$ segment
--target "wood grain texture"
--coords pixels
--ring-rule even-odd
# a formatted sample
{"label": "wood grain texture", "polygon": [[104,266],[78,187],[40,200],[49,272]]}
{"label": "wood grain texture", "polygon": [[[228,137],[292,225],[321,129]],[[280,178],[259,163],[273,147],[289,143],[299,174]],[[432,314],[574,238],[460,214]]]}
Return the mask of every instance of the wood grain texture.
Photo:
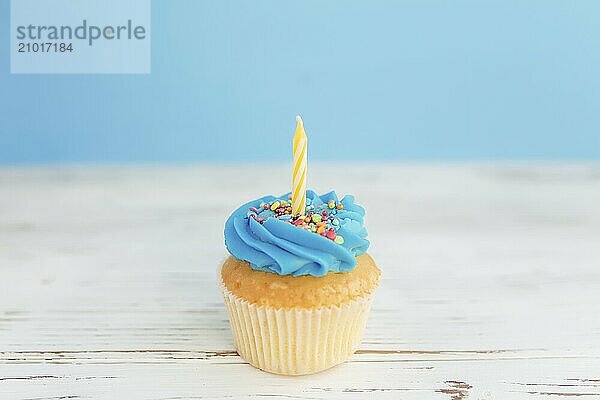
{"label": "wood grain texture", "polygon": [[217,288],[216,269],[226,255],[222,238],[222,226],[229,213],[242,202],[267,194],[288,192],[290,166],[273,164],[251,166],[0,168],[0,399],[229,399],[248,398],[335,399],[339,398],[474,399],[600,398],[600,165],[355,165],[311,165],[308,185],[320,192],[334,188],[341,193],[353,193],[366,208],[372,255],[384,272],[362,346],[349,362],[315,376],[283,377],[263,373],[247,365],[234,351],[225,309]]}

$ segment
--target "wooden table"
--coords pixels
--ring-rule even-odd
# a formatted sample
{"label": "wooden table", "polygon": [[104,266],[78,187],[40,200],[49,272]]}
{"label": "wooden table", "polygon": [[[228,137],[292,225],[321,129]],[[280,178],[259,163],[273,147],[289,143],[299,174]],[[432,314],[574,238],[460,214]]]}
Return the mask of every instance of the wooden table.
{"label": "wooden table", "polygon": [[361,349],[347,363],[314,376],[281,377],[253,369],[236,354],[216,280],[217,268],[225,256],[221,227],[229,213],[243,202],[265,194],[286,192],[290,181],[288,164],[234,166],[3,168],[0,172],[0,399],[162,399],[249,398],[336,399],[340,398],[477,399],[600,398],[600,165],[355,165],[310,165],[309,185],[321,192],[335,187],[340,193],[352,192],[366,208],[372,254],[384,273]]}

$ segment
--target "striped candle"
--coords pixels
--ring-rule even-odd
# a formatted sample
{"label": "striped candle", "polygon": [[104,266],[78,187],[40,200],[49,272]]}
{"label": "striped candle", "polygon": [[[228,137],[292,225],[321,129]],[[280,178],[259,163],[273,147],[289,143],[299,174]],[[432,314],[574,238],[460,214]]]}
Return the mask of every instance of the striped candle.
{"label": "striped candle", "polygon": [[292,198],[292,215],[303,215],[305,211],[306,201],[306,181],[307,159],[307,138],[300,115],[296,116],[297,125],[293,141],[293,175]]}

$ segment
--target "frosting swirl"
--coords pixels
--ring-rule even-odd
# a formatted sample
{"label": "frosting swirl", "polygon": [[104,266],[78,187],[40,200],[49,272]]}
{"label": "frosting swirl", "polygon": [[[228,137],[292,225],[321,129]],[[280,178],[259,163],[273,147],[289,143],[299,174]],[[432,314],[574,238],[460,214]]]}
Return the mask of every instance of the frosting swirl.
{"label": "frosting swirl", "polygon": [[269,204],[288,198],[289,193],[281,197],[268,196],[246,203],[233,212],[226,222],[224,231],[226,248],[237,259],[248,261],[253,269],[284,275],[299,276],[303,275],[322,276],[330,272],[345,272],[353,269],[357,263],[355,257],[366,252],[370,244],[366,238],[367,232],[364,226],[364,208],[354,203],[354,196],[348,194],[339,201],[334,191],[320,196],[311,190],[307,190],[307,205],[316,210],[327,209],[327,204],[331,202],[340,203],[343,207],[334,210],[337,222],[336,234],[343,237],[342,244],[326,237],[301,228],[289,222],[290,216],[278,215],[271,209],[260,207],[263,203]]}

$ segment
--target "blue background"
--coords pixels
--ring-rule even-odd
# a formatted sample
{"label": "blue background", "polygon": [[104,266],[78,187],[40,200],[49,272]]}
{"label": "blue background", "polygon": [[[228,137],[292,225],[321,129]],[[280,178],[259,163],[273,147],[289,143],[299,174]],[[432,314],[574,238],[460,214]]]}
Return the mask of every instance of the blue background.
{"label": "blue background", "polygon": [[152,73],[148,75],[11,75],[9,55],[9,0],[0,0],[0,164],[71,162],[155,162],[289,160],[296,113],[302,113],[309,136],[310,159],[373,160],[600,159],[600,1],[402,1],[324,2],[153,0],[152,17]]}

